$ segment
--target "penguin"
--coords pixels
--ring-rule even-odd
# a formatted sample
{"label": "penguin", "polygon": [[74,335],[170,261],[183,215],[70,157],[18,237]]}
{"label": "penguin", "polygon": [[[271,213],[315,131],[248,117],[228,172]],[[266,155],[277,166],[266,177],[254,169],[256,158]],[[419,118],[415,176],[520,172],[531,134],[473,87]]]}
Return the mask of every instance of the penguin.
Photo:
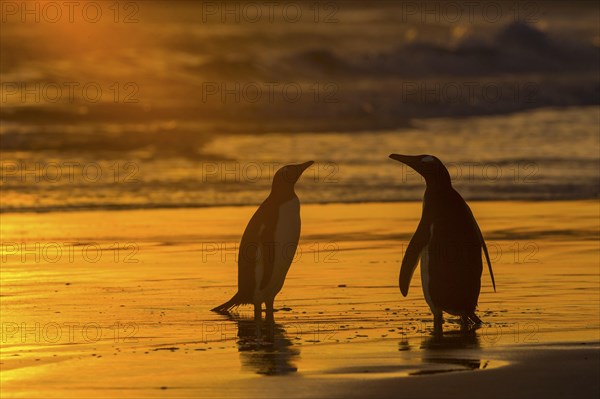
{"label": "penguin", "polygon": [[403,296],[407,296],[412,276],[420,258],[422,287],[426,301],[434,317],[434,334],[442,333],[443,312],[461,317],[461,324],[466,329],[471,323],[477,326],[483,323],[475,313],[480,292],[482,271],[483,267],[481,254],[482,248],[485,255],[494,290],[496,291],[495,281],[487,248],[483,236],[470,208],[462,197],[452,186],[449,172],[440,160],[434,156],[428,155],[409,156],[391,153],[389,157],[408,166],[424,177],[426,183],[421,220],[407,248],[402,263],[399,278],[399,287]]}
{"label": "penguin", "polygon": [[263,302],[266,306],[268,320],[273,320],[273,305],[275,297],[282,288],[288,271],[294,258],[300,235],[301,226],[300,211],[300,202],[294,190],[295,184],[306,169],[312,165],[314,161],[309,161],[301,164],[284,166],[275,173],[270,194],[259,207],[249,222],[243,234],[238,251],[238,291],[230,300],[211,310],[220,313],[227,312],[236,307],[243,304],[254,304],[254,316],[256,321],[261,321]]}

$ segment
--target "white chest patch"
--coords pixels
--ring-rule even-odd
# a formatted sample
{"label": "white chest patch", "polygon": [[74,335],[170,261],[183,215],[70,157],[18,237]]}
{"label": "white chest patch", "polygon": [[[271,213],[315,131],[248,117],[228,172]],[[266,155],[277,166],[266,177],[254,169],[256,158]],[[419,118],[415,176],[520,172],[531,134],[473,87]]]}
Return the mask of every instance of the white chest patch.
{"label": "white chest patch", "polygon": [[[259,290],[259,286],[262,280],[264,271],[263,252],[261,246],[256,247],[257,254],[256,252],[255,280],[254,289],[255,296]],[[258,235],[260,236],[265,228],[264,224],[260,226]]]}
{"label": "white chest patch", "polygon": [[296,197],[283,204],[279,209],[279,213],[277,225],[275,231],[275,244],[278,248],[275,254],[275,271],[281,268],[285,269],[283,277],[285,278],[285,274],[291,263],[294,257],[299,240],[301,224],[300,217],[300,204],[298,198]]}
{"label": "white chest patch", "polygon": [[[267,298],[273,298],[281,289],[283,285],[288,271],[294,258],[298,243],[300,234],[301,223],[300,218],[300,204],[298,198],[294,198],[283,204],[279,208],[278,218],[273,241],[270,245],[274,245],[274,259],[273,272],[269,282],[265,288],[259,291],[259,284],[256,284],[255,298],[258,300],[263,300]],[[256,275],[257,281],[262,281],[262,275],[263,271],[262,262],[257,264]]]}
{"label": "white chest patch", "polygon": [[[435,308],[430,295],[429,283],[430,279],[429,272],[429,244],[422,249],[421,255],[421,260],[420,264],[421,268],[421,279],[423,291],[425,299],[433,313],[436,313]],[[430,227],[430,240],[433,233],[434,225],[432,224]]]}

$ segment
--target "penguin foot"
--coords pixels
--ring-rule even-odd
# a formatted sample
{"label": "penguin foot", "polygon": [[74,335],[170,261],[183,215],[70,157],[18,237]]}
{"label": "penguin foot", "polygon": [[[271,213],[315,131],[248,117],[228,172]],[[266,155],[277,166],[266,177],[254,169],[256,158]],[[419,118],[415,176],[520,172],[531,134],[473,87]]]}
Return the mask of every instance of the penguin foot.
{"label": "penguin foot", "polygon": [[439,336],[443,335],[443,326],[444,322],[443,315],[441,314],[437,314],[435,315],[434,316],[434,326],[433,335],[435,336]]}
{"label": "penguin foot", "polygon": [[483,324],[482,320],[474,313],[468,316],[468,317],[475,325],[479,326]]}
{"label": "penguin foot", "polygon": [[275,323],[274,318],[274,316],[272,312],[268,312],[265,318],[266,323],[270,325],[273,325]]}
{"label": "penguin foot", "polygon": [[474,313],[472,314],[466,315],[462,315],[461,318],[461,331],[465,332],[469,332],[474,331],[480,328],[483,324],[483,323]]}

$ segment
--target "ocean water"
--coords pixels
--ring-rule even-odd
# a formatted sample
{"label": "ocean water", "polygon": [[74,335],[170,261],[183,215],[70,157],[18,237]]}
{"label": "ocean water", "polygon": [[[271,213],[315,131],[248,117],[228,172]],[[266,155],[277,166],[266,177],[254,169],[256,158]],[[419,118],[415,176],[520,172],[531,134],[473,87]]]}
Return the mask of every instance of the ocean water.
{"label": "ocean water", "polygon": [[2,159],[2,212],[95,209],[119,209],[187,207],[259,204],[268,194],[274,172],[285,164],[312,160],[316,162],[297,183],[297,192],[303,203],[403,201],[421,199],[425,185],[421,177],[405,166],[388,158],[389,153],[420,154],[435,154],[447,165],[456,188],[469,200],[545,200],[598,198],[600,109],[596,107],[577,107],[564,109],[541,109],[508,115],[472,117],[460,119],[437,118],[416,120],[413,127],[395,130],[343,133],[279,133],[256,135],[221,135],[211,138],[196,157],[181,156],[155,157],[142,152],[114,153],[58,153],[50,151],[24,151],[4,153]]}
{"label": "ocean water", "polygon": [[360,2],[283,2],[273,9],[249,9],[243,2],[130,2],[126,4],[90,2],[99,9],[98,19],[82,13],[84,4],[71,17],[67,9],[56,15],[54,5],[15,3],[3,8],[0,42],[0,128],[2,212],[233,205],[258,203],[266,196],[274,169],[284,164],[312,159],[316,162],[297,187],[303,202],[342,202],[412,200],[420,198],[424,185],[416,175],[387,159],[388,153],[432,153],[447,163],[457,187],[468,199],[581,199],[598,197],[598,134],[600,94],[599,8],[591,2],[492,2],[501,14],[491,19],[480,2],[469,14],[464,10],[456,14],[442,2],[432,2],[433,14],[417,2],[389,1],[366,5]]}

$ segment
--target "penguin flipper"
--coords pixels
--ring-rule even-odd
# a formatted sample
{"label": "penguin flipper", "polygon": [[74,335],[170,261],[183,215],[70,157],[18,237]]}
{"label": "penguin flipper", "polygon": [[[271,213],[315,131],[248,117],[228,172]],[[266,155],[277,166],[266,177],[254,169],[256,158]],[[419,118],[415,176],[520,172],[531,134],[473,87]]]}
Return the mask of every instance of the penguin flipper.
{"label": "penguin flipper", "polygon": [[496,292],[496,289],[495,280],[488,252],[487,247],[486,245],[483,237],[481,231],[479,231],[482,246],[486,259],[488,267],[492,282],[493,286],[494,292]]}
{"label": "penguin flipper", "polygon": [[403,296],[407,296],[411,279],[418,263],[422,251],[428,243],[430,239],[430,226],[428,222],[422,219],[408,246],[402,262],[399,279],[399,286]]}
{"label": "penguin flipper", "polygon": [[[242,237],[238,253],[238,297],[245,301],[245,303],[252,303],[253,299],[254,293],[261,282],[260,280],[265,273],[264,256],[268,250],[265,246],[265,236],[264,231],[268,229],[270,216],[268,198],[257,210],[249,222]],[[262,266],[262,270],[258,268]]]}
{"label": "penguin flipper", "polygon": [[494,292],[496,292],[495,280],[489,255],[487,247],[484,239],[480,229],[477,223],[474,218],[473,219],[478,231],[481,245],[486,258],[487,263],[493,286]]}

